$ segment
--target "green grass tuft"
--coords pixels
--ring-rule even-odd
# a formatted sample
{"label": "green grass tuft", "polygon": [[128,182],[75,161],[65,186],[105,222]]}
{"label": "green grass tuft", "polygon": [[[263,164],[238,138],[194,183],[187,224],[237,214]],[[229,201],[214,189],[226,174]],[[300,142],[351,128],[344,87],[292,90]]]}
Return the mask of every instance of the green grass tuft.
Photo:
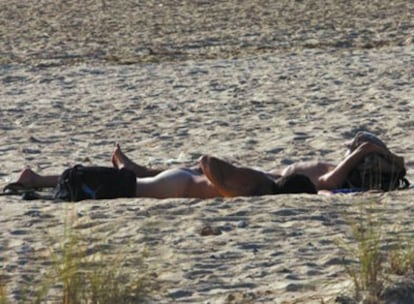
{"label": "green grass tuft", "polygon": [[[29,286],[25,286],[24,299],[33,303],[43,303],[50,300],[64,304],[76,304],[80,303],[97,304],[106,304],[115,303],[119,304],[130,303],[142,303],[148,301],[155,286],[153,280],[146,274],[144,260],[147,254],[145,250],[137,256],[132,256],[125,251],[127,246],[120,252],[114,250],[110,244],[104,240],[94,239],[90,245],[91,233],[86,234],[76,230],[77,218],[68,215],[64,223],[63,236],[58,236],[52,235],[50,241],[50,262],[40,281]],[[7,303],[5,292],[5,287],[0,286],[0,304]]]}
{"label": "green grass tuft", "polygon": [[351,237],[353,241],[350,243],[339,242],[339,246],[345,249],[347,257],[354,261],[353,263],[344,263],[345,270],[353,282],[354,297],[357,302],[364,298],[364,303],[381,303],[381,298],[386,287],[400,277],[405,275],[414,273],[414,243],[412,238],[403,237],[403,229],[395,231],[385,231],[385,226],[382,220],[386,209],[377,207],[379,203],[374,200],[361,202],[359,213],[356,219],[347,219],[351,229]]}

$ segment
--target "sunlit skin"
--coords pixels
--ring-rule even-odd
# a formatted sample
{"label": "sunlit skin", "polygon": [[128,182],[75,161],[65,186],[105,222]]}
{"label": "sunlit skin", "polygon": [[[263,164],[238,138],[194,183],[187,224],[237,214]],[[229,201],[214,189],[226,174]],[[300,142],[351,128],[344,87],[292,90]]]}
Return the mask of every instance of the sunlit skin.
{"label": "sunlit skin", "polygon": [[[124,168],[132,170],[137,177],[136,197],[166,198],[181,197],[207,198],[218,197],[229,197],[271,194],[272,185],[277,178],[291,174],[301,174],[307,176],[321,193],[325,193],[342,186],[350,172],[366,155],[373,153],[378,153],[390,158],[395,157],[386,149],[370,142],[362,144],[346,157],[337,165],[319,161],[299,162],[282,169],[275,169],[267,172],[245,167],[236,166],[228,162],[213,156],[205,155],[201,157],[196,166],[188,168],[156,169],[139,165],[126,156],[118,144],[114,149],[111,160],[114,167],[119,169]],[[28,168],[24,168],[17,181],[25,186],[39,188],[56,186],[58,179],[58,175],[40,175]],[[401,161],[400,158],[394,161]]]}

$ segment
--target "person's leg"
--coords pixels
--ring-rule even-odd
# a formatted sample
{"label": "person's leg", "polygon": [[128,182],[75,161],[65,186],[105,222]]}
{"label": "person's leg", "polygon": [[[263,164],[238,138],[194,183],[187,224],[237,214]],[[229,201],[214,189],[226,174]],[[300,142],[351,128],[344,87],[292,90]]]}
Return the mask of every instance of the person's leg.
{"label": "person's leg", "polygon": [[124,167],[134,172],[137,177],[150,177],[155,176],[160,173],[166,170],[165,169],[151,168],[150,168],[138,165],[127,157],[122,151],[119,144],[117,144],[115,149],[113,152],[112,156],[112,160],[113,166],[119,169],[123,168]]}
{"label": "person's leg", "polygon": [[176,198],[180,197],[195,198],[202,198],[204,199],[216,197],[220,197],[221,195],[209,181],[204,174],[192,169],[169,169],[153,177],[137,178],[136,196],[138,197],[167,198]]}
{"label": "person's leg", "polygon": [[260,195],[273,194],[274,190],[274,185],[275,183],[273,177],[267,173],[254,169],[243,167],[238,167],[218,158],[206,155],[201,158],[200,163],[201,168],[209,180],[222,195],[226,197]]}
{"label": "person's leg", "polygon": [[21,173],[19,177],[15,183],[19,183],[25,187],[38,188],[48,188],[48,187],[52,188],[56,186],[58,181],[59,175],[51,175],[43,176],[36,173],[32,170],[30,168],[26,167]]}

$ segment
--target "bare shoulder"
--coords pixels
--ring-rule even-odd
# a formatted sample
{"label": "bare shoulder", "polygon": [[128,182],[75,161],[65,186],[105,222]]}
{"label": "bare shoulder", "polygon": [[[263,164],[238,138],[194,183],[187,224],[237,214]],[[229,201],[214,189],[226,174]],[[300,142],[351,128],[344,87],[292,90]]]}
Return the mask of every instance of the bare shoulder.
{"label": "bare shoulder", "polygon": [[326,173],[334,169],[335,165],[328,162],[316,160],[311,160],[313,161],[304,161],[295,163],[289,166],[284,170],[283,175],[291,174],[298,173],[296,174],[315,175],[321,175]]}
{"label": "bare shoulder", "polygon": [[331,163],[324,161],[317,160],[313,160],[311,161],[307,161],[299,162],[295,164],[292,164],[297,168],[319,168],[324,169],[335,168],[335,165]]}

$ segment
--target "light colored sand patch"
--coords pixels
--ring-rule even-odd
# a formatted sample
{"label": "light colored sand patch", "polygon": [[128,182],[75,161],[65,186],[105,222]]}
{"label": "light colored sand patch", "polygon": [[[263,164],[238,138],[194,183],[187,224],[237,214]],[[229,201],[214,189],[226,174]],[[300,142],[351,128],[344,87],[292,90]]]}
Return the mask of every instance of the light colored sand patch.
{"label": "light colored sand patch", "polygon": [[[128,155],[140,164],[159,166],[183,166],[193,164],[202,154],[209,153],[243,164],[267,169],[284,166],[299,160],[321,159],[337,163],[345,153],[343,145],[357,130],[366,129],[378,134],[392,150],[404,157],[409,165],[408,176],[413,181],[414,125],[412,116],[414,88],[413,7],[411,1],[372,1],[364,7],[357,0],[342,8],[336,1],[273,1],[260,5],[247,0],[212,4],[198,0],[184,7],[173,1],[147,1],[143,4],[126,1],[70,1],[51,3],[0,1],[0,18],[7,21],[0,30],[4,42],[0,46],[0,187],[13,180],[26,164],[43,174],[58,173],[75,163],[109,165],[114,142],[119,141]],[[65,216],[73,213],[79,218],[75,229],[88,236],[92,247],[98,238],[126,251],[133,266],[143,249],[148,250],[147,268],[161,283],[156,303],[322,303],[333,303],[337,295],[349,292],[351,284],[341,263],[345,253],[337,244],[337,239],[352,243],[348,222],[357,216],[362,202],[372,200],[359,195],[325,197],[293,195],[289,196],[201,200],[171,199],[166,200],[138,199],[60,204],[44,201],[24,202],[15,197],[0,197],[0,259],[11,299],[18,301],[22,281],[35,277],[47,266],[47,251],[50,237],[62,234]],[[412,189],[398,193],[370,195],[383,213],[385,230],[399,224],[412,233]],[[202,236],[199,231],[206,225],[219,230],[222,234]]]}

